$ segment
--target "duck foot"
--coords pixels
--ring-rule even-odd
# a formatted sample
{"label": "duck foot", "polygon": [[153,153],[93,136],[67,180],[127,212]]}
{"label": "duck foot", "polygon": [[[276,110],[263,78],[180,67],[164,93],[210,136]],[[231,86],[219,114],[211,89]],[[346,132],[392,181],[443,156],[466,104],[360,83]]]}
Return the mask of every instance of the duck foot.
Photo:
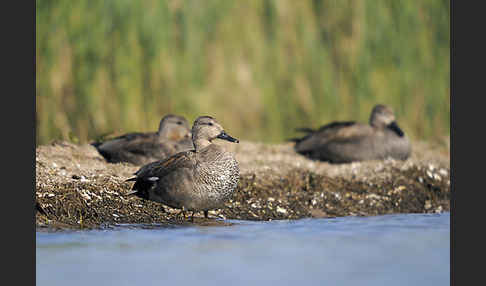
{"label": "duck foot", "polygon": [[176,216],[176,217],[178,220],[181,216],[182,214],[182,218],[181,221],[185,221],[186,219],[186,213],[184,208],[182,208],[182,209]]}

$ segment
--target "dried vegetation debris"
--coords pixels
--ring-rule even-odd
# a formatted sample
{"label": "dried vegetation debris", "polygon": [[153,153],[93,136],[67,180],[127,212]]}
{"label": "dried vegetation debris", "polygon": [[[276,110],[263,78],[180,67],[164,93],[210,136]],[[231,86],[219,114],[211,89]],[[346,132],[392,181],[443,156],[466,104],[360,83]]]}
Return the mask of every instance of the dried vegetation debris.
{"label": "dried vegetation debris", "polygon": [[[359,162],[347,164],[333,164],[310,160],[294,152],[290,143],[272,145],[249,142],[237,144],[221,143],[235,153],[241,169],[240,181],[234,195],[225,208],[210,211],[211,218],[258,220],[297,219],[307,217],[330,217],[356,215],[375,215],[395,213],[426,213],[448,211],[450,206],[449,148],[420,142],[416,143],[412,157],[405,161],[392,160]],[[66,142],[55,142],[49,145],[37,146],[36,151],[36,227],[73,228],[93,228],[123,223],[179,225],[191,223],[190,219],[184,219],[179,210],[173,209],[162,204],[141,199],[134,196],[125,196],[132,186],[131,182],[124,182],[140,167],[126,163],[108,164],[91,145],[78,145]],[[201,213],[196,213],[195,223],[207,224]]]}

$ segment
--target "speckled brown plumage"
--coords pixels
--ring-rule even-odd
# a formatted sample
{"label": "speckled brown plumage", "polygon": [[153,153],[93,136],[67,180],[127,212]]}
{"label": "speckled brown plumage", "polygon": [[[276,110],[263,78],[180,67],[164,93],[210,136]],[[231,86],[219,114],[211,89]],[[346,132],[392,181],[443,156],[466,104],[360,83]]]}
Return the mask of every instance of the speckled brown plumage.
{"label": "speckled brown plumage", "polygon": [[142,167],[134,174],[137,176],[128,181],[136,181],[132,188],[134,194],[142,198],[163,203],[171,207],[195,211],[205,211],[216,208],[220,208],[232,195],[239,181],[239,166],[232,153],[228,152],[221,146],[212,144],[212,140],[217,138],[235,142],[239,141],[226,134],[221,126],[214,118],[207,116],[200,116],[194,123],[192,130],[192,137],[195,149],[176,154],[164,160],[157,161]]}

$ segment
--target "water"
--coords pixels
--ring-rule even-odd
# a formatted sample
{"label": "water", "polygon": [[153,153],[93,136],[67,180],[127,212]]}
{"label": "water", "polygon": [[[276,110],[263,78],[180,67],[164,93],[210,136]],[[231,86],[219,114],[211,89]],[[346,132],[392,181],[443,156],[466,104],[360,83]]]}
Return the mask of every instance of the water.
{"label": "water", "polygon": [[333,219],[305,219],[294,221],[255,222],[235,221],[236,225],[221,227],[188,227],[168,228],[156,227],[149,229],[131,226],[121,226],[111,230],[82,231],[49,233],[36,232],[36,281],[38,285],[196,285],[374,285],[450,285],[450,213],[436,214],[407,214],[366,217],[345,217]]}

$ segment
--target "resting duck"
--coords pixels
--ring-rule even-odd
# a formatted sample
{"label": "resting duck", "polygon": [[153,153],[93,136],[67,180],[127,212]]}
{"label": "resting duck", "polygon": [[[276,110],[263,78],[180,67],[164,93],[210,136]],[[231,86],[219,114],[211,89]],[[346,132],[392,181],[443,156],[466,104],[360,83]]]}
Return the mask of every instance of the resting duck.
{"label": "resting duck", "polygon": [[378,104],[372,109],[369,124],[357,123],[353,121],[341,122],[333,122],[321,127],[317,130],[313,130],[308,128],[298,129],[308,133],[304,138],[289,139],[296,142],[294,148],[297,152],[310,158],[335,163],[345,163],[357,161],[391,158],[402,160],[406,160],[410,155],[411,151],[411,144],[408,138],[400,128],[395,120],[395,116],[391,108],[382,104]]}
{"label": "resting duck", "polygon": [[104,142],[95,142],[91,144],[95,147],[102,156],[110,163],[127,162],[137,165],[141,165],[145,164],[166,158],[178,152],[193,149],[189,124],[185,118],[181,116],[169,114],[163,117],[160,122],[158,131],[147,133],[129,133],[109,140]]}

